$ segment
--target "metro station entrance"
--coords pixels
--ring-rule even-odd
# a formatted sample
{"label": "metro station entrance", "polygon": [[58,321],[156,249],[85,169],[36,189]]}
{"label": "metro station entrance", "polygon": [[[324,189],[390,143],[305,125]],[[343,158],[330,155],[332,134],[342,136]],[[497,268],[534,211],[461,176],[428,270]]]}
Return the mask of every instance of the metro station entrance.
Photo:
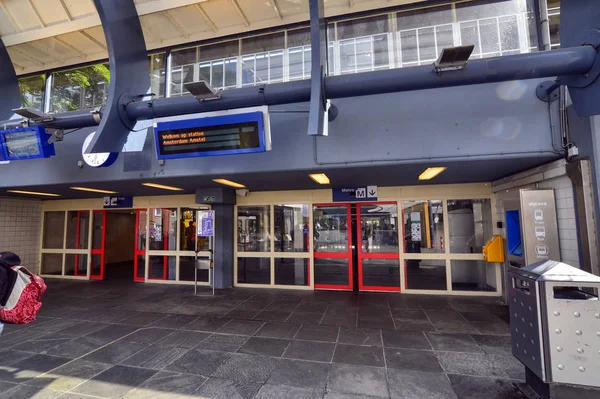
{"label": "metro station entrance", "polygon": [[393,202],[377,202],[379,203],[337,204],[318,204],[313,206],[315,248],[314,253],[315,289],[327,289],[355,291],[381,291],[396,292],[400,291],[399,240],[399,227],[397,204]]}

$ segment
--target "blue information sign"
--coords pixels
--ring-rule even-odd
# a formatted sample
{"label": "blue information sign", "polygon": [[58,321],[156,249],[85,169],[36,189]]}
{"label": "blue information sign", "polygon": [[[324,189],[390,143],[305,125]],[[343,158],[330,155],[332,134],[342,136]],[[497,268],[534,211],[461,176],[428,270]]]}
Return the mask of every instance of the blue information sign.
{"label": "blue information sign", "polygon": [[197,235],[204,237],[210,237],[214,236],[214,211],[210,210],[205,211],[198,211],[198,218],[199,222],[197,225]]}
{"label": "blue information sign", "polygon": [[244,113],[165,122],[159,122],[155,128],[155,136],[157,155],[158,159],[165,159],[198,157],[262,152],[266,151],[263,116],[262,112]]}
{"label": "blue information sign", "polygon": [[363,186],[361,187],[347,187],[333,188],[332,190],[333,202],[357,202],[378,201],[378,190],[377,186]]}
{"label": "blue information sign", "polygon": [[51,137],[42,126],[34,126],[32,127],[7,130],[0,131],[0,161],[12,161],[41,158],[47,158],[55,155],[54,144],[49,144],[48,141]]}
{"label": "blue information sign", "polygon": [[133,206],[133,197],[129,196],[111,196],[107,197],[104,197],[104,208],[107,209],[130,208],[134,207]]}

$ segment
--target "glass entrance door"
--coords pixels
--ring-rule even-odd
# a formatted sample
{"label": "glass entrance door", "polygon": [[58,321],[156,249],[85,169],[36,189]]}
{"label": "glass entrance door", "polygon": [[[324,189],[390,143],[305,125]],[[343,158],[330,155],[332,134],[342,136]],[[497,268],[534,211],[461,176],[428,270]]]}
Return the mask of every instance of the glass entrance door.
{"label": "glass entrance door", "polygon": [[145,281],[146,274],[146,270],[145,266],[146,262],[146,251],[147,229],[148,211],[145,209],[136,210],[136,232],[135,234],[136,238],[134,264],[134,281]]}
{"label": "glass entrance door", "polygon": [[314,252],[314,285],[316,289],[353,290],[353,258],[351,204],[323,204],[313,206]]}
{"label": "glass entrance door", "polygon": [[93,212],[92,249],[91,278],[100,280],[104,279],[105,254],[106,236],[106,224],[107,214],[105,210]]}
{"label": "glass entrance door", "polygon": [[361,244],[358,247],[358,282],[359,290],[372,291],[400,291],[399,245],[398,240],[399,225],[397,207],[397,203],[362,203],[357,205],[357,235]]}

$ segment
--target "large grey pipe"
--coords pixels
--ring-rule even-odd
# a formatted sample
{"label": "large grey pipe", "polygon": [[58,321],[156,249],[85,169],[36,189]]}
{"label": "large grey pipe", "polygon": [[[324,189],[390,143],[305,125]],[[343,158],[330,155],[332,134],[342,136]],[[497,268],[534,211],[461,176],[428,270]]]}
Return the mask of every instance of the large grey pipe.
{"label": "large grey pipe", "polygon": [[[515,55],[470,61],[464,69],[437,74],[431,65],[330,77],[325,79],[326,96],[330,99],[439,88],[570,75],[583,75],[590,70],[598,54],[591,45],[550,51]],[[190,96],[186,96],[131,102],[126,107],[127,116],[133,121],[188,114],[265,105],[275,105],[309,101],[310,97],[310,80],[299,81],[256,86],[222,91],[221,99],[201,102]],[[70,129],[99,125],[97,121],[91,113],[82,111],[54,115],[55,120],[44,125],[50,127]]]}

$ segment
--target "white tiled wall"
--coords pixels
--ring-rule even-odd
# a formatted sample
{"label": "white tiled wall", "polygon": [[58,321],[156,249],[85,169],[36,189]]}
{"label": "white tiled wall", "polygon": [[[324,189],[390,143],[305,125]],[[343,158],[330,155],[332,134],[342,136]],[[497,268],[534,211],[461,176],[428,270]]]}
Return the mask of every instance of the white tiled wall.
{"label": "white tiled wall", "polygon": [[29,200],[0,198],[0,251],[8,251],[16,253],[21,259],[24,266],[34,273],[38,273],[40,264],[42,202]]}

